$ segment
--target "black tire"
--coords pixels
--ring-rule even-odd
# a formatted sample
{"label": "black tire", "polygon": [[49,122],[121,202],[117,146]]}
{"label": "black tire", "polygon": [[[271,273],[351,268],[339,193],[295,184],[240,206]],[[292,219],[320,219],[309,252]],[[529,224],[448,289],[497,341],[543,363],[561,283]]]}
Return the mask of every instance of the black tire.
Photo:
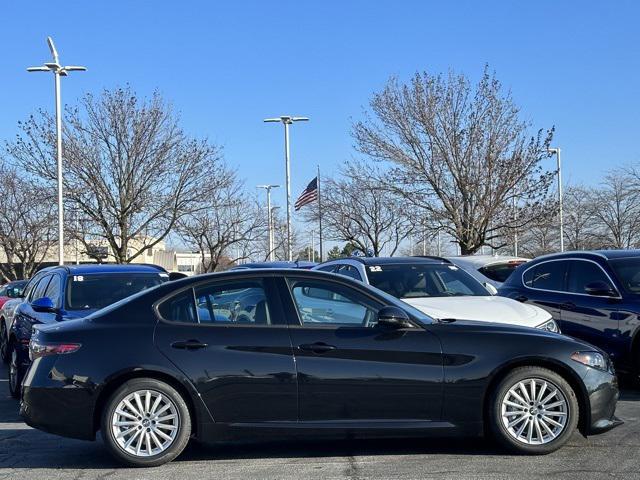
{"label": "black tire", "polygon": [[0,358],[4,364],[8,364],[10,359],[9,341],[8,334],[6,330],[6,324],[5,319],[0,317]]}
{"label": "black tire", "polygon": [[[111,454],[120,462],[132,467],[154,467],[170,462],[182,452],[188,443],[191,433],[191,419],[188,407],[183,397],[171,386],[158,380],[146,378],[136,378],[126,382],[111,395],[106,404],[102,413],[101,424],[102,437]],[[159,393],[168,398],[175,408],[178,424],[175,436],[171,444],[159,453],[151,456],[140,456],[127,452],[118,442],[113,431],[112,422],[116,409],[121,402],[130,395],[142,391],[150,391],[154,393]],[[141,425],[134,427],[143,431],[147,428]]]}
{"label": "black tire", "polygon": [[24,375],[24,371],[20,364],[18,357],[18,353],[14,342],[10,340],[9,345],[10,358],[9,367],[9,389],[11,397],[19,400],[21,392],[21,385]]}
{"label": "black tire", "polygon": [[[560,375],[543,367],[519,367],[510,372],[501,380],[492,393],[489,400],[488,420],[490,429],[498,443],[515,453],[533,455],[548,454],[562,447],[568,440],[576,429],[579,415],[579,406],[575,392],[568,382]],[[503,421],[502,409],[504,400],[511,389],[520,382],[526,385],[533,379],[545,382],[559,390],[566,402],[565,422],[562,430],[558,432],[556,437],[546,443],[532,444],[515,438],[515,433],[510,433]],[[540,417],[536,408],[525,413],[531,420],[531,426],[525,427],[534,429],[534,417]],[[548,435],[546,431],[542,430],[543,435]],[[546,418],[543,409],[542,418]],[[511,418],[520,419],[519,415]],[[530,422],[526,418],[523,423]],[[532,412],[537,415],[527,415]]]}

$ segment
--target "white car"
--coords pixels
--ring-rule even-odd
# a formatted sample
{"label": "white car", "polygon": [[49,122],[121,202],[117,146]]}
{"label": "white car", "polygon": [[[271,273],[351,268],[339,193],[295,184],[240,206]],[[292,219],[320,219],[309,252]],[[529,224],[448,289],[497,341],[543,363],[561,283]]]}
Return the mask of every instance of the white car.
{"label": "white car", "polygon": [[412,305],[433,318],[441,320],[459,319],[511,324],[544,329],[553,332],[559,332],[558,326],[549,313],[539,307],[522,303],[506,297],[494,296],[496,290],[490,285],[484,286],[469,274],[446,259],[437,257],[350,257],[326,262],[312,269],[345,275],[380,289]]}
{"label": "white car", "polygon": [[530,259],[522,257],[495,255],[469,255],[463,256],[446,257],[446,259],[464,270],[482,283],[491,285],[498,289],[501,286],[515,269],[520,265],[529,261]]}

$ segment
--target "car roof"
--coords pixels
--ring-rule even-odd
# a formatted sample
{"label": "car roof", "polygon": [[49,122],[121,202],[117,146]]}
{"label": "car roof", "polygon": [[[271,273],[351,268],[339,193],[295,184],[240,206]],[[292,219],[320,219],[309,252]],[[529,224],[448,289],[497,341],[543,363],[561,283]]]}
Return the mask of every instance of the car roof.
{"label": "car roof", "polygon": [[640,257],[640,250],[634,249],[630,249],[626,250],[622,249],[618,249],[614,250],[604,250],[582,251],[573,251],[549,254],[537,257],[535,261],[552,259],[575,258],[598,259],[609,259],[632,258],[636,258]]}
{"label": "car roof", "polygon": [[101,273],[113,274],[118,273],[167,273],[165,269],[157,265],[149,264],[81,264],[77,265],[61,265],[43,268],[39,272],[50,271],[57,271],[61,270],[71,275],[85,275]]}
{"label": "car roof", "polygon": [[451,263],[450,261],[442,257],[430,256],[421,256],[377,257],[369,257],[351,256],[330,260],[323,263],[333,263],[347,260],[361,263],[365,265],[375,265],[408,264],[434,264]]}
{"label": "car roof", "polygon": [[530,258],[502,255],[466,255],[464,256],[455,256],[445,257],[451,262],[462,265],[467,265],[479,268],[488,265],[501,263],[518,262],[528,262]]}
{"label": "car roof", "polygon": [[229,270],[253,269],[264,268],[272,269],[275,268],[309,268],[316,265],[316,262],[304,261],[276,261],[254,262],[247,263],[236,265]]}

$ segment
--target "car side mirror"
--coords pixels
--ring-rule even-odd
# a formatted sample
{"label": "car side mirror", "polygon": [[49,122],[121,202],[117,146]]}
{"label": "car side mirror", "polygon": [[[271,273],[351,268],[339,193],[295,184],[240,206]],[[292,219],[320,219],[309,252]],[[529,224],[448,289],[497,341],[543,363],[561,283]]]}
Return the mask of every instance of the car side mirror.
{"label": "car side mirror", "polygon": [[378,312],[377,325],[379,326],[396,329],[409,328],[413,326],[406,312],[399,307],[391,306],[385,306]]}
{"label": "car side mirror", "polygon": [[35,312],[54,312],[56,309],[54,304],[51,298],[47,297],[42,297],[31,302],[31,306]]}
{"label": "car side mirror", "polygon": [[498,290],[495,287],[495,286],[487,282],[484,282],[483,285],[488,292],[493,296],[498,294]]}
{"label": "car side mirror", "polygon": [[599,281],[589,283],[585,287],[585,292],[589,295],[595,296],[612,297],[617,295],[616,291],[611,287],[608,283]]}

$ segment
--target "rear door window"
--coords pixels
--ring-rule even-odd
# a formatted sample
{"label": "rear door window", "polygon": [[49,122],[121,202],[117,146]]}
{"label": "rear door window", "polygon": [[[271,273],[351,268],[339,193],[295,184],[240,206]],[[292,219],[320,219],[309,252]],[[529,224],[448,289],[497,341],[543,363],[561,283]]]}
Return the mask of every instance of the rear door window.
{"label": "rear door window", "polygon": [[240,282],[216,283],[195,288],[195,298],[199,323],[224,324],[272,325],[271,316],[264,288],[260,281],[245,281]]}
{"label": "rear door window", "polygon": [[189,288],[162,302],[158,308],[158,312],[163,319],[171,322],[188,323],[198,323],[198,317],[196,311],[194,299],[193,289]]}
{"label": "rear door window", "polygon": [[566,271],[568,262],[564,261],[547,261],[539,264],[531,268],[526,271],[523,278],[526,286],[537,289],[555,291],[566,291],[565,284]]}

